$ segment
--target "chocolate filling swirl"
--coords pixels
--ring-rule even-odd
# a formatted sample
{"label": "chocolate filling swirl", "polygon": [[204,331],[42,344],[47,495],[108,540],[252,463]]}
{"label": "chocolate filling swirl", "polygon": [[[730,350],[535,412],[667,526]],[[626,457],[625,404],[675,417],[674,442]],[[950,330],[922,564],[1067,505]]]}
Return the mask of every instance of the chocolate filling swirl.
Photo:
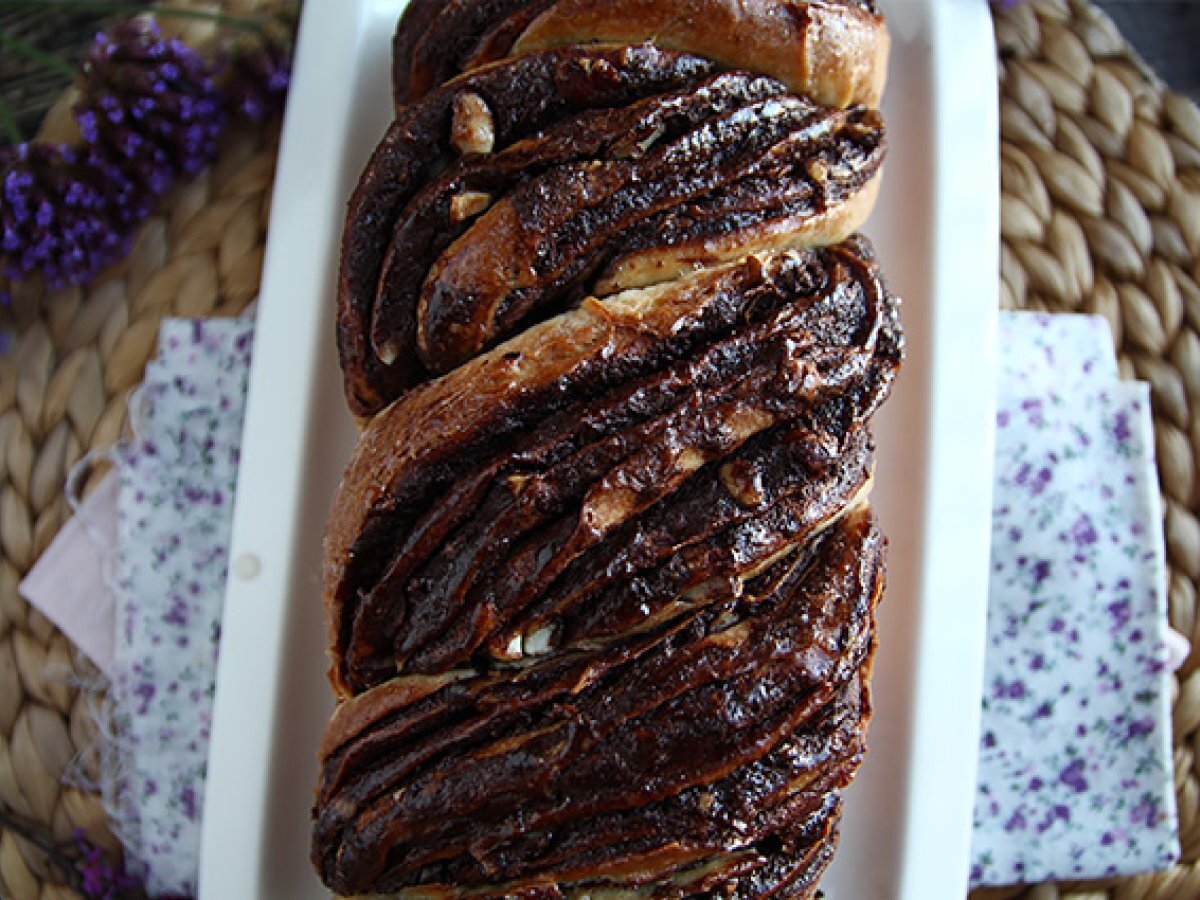
{"label": "chocolate filling swirl", "polygon": [[349,207],[339,287],[338,346],[351,407],[361,415],[374,414],[416,384],[449,370],[519,331],[593,296],[672,280],[687,271],[739,258],[750,252],[842,240],[867,213],[886,148],[879,114],[863,107],[836,110],[793,95],[774,79],[737,72],[713,75],[706,62],[646,46],[615,51],[543,50],[463,76],[403,110],[373,156]]}
{"label": "chocolate filling swirl", "polygon": [[885,584],[884,543],[868,500],[876,454],[869,421],[890,392],[904,354],[897,299],[885,288],[870,242],[855,233],[873,203],[886,147],[878,103],[888,38],[872,0],[413,0],[394,39],[397,112],[349,203],[339,276],[337,337],[348,400],[364,429],[330,513],[323,563],[331,681],[340,702],[321,746],[311,857],[325,884],[343,897],[812,897],[835,849],[845,788],[865,754],[876,609]]}

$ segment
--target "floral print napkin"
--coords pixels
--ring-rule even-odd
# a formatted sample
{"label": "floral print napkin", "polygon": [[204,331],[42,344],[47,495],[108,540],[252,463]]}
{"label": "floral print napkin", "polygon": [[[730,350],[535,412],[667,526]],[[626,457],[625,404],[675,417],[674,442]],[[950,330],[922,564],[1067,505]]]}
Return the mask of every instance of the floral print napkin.
{"label": "floral print napkin", "polygon": [[995,492],[985,688],[973,848],[972,882],[980,886],[1124,875],[1167,867],[1179,856],[1171,756],[1165,558],[1148,389],[1144,384],[1119,382],[1107,324],[1095,317],[1013,313],[1002,316]]}
{"label": "floral print napkin", "polygon": [[134,437],[114,450],[118,474],[116,551],[112,561],[112,580],[117,598],[116,635],[109,693],[110,764],[105,767],[104,794],[115,828],[152,895],[195,895],[205,770],[211,719],[217,653],[253,326],[249,320],[167,320],[161,327],[158,358],[147,367],[144,385],[130,403]]}

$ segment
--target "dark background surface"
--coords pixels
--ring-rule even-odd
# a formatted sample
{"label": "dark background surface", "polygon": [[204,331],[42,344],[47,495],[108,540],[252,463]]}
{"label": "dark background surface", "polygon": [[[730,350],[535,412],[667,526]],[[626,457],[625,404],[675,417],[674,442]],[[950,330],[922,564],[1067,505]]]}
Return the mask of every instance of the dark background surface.
{"label": "dark background surface", "polygon": [[1098,0],[1097,5],[1111,16],[1124,34],[1148,63],[1175,89],[1200,100],[1200,0]]}

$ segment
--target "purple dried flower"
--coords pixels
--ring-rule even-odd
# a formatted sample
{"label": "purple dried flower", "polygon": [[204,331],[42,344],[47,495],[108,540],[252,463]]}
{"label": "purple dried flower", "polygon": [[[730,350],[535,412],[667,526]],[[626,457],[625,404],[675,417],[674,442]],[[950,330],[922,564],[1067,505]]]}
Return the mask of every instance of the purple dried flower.
{"label": "purple dried flower", "polygon": [[127,252],[131,230],[130,210],[126,205],[128,193],[137,194],[123,175],[102,176],[68,146],[27,143],[0,150],[0,267],[9,278],[23,278],[40,271],[51,286],[86,280]]}
{"label": "purple dried flower", "polygon": [[261,122],[282,111],[290,81],[292,58],[293,34],[288,22],[275,22],[266,31],[243,34],[228,47],[224,55],[224,84],[229,110],[254,122]]}
{"label": "purple dried flower", "polygon": [[109,34],[99,33],[84,59],[82,96],[74,111],[85,141],[93,148],[96,163],[121,168],[139,181],[145,193],[154,197],[166,191],[180,174],[194,174],[212,159],[225,118],[221,99],[204,59],[180,40],[163,40],[153,20],[135,19],[116,26]]}
{"label": "purple dried flower", "polygon": [[101,849],[89,842],[79,828],[73,834],[79,858],[74,864],[80,879],[78,887],[84,897],[94,900],[115,900],[119,898],[144,896],[142,887],[138,880],[125,871],[123,857],[117,857],[115,864],[108,860]]}
{"label": "purple dried flower", "polygon": [[1085,776],[1086,764],[1082,759],[1075,759],[1059,773],[1059,781],[1079,794],[1088,790],[1088,782]]}
{"label": "purple dried flower", "polygon": [[79,148],[31,143],[0,150],[0,273],[18,280],[40,272],[51,286],[88,281],[128,251],[135,228],[180,176],[198,173],[213,157],[229,108],[253,120],[262,120],[281,110],[289,81],[295,16],[280,15],[227,45],[221,52],[220,89],[212,71],[200,54],[180,41],[163,39],[152,19],[138,17],[97,36],[81,65],[80,99],[73,110],[84,140]]}

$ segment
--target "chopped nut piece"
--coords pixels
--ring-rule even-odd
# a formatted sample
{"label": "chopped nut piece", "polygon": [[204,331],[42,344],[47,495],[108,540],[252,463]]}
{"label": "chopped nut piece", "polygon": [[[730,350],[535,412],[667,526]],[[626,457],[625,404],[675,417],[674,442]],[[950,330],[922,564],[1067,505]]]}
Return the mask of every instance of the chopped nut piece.
{"label": "chopped nut piece", "polygon": [[597,491],[584,507],[581,518],[583,524],[597,535],[605,534],[613,527],[626,520],[637,506],[637,493],[627,487],[613,487],[606,490]]}
{"label": "chopped nut piece", "polygon": [[452,222],[459,223],[478,215],[490,207],[494,198],[487,192],[467,191],[452,198],[450,206],[450,218]]}
{"label": "chopped nut piece", "polygon": [[390,366],[394,364],[400,355],[397,347],[394,343],[390,342],[379,347],[377,353],[378,359],[386,366]]}
{"label": "chopped nut piece", "polygon": [[494,121],[491,112],[483,98],[474,93],[465,93],[457,96],[454,101],[452,122],[451,143],[461,154],[476,153],[484,154],[492,152],[495,141]]}
{"label": "chopped nut piece", "polygon": [[551,648],[554,629],[552,625],[547,625],[524,636],[522,646],[524,654],[528,656],[536,656],[546,654]]}
{"label": "chopped nut piece", "polygon": [[675,463],[681,472],[692,472],[697,470],[705,464],[706,459],[704,454],[696,450],[689,448],[680,453]]}
{"label": "chopped nut piece", "polygon": [[744,507],[753,507],[762,502],[764,495],[761,473],[740,461],[735,460],[720,466],[719,475],[722,484],[733,498]]}
{"label": "chopped nut piece", "polygon": [[518,659],[522,657],[522,640],[520,634],[515,634],[508,643],[501,658],[513,660]]}

